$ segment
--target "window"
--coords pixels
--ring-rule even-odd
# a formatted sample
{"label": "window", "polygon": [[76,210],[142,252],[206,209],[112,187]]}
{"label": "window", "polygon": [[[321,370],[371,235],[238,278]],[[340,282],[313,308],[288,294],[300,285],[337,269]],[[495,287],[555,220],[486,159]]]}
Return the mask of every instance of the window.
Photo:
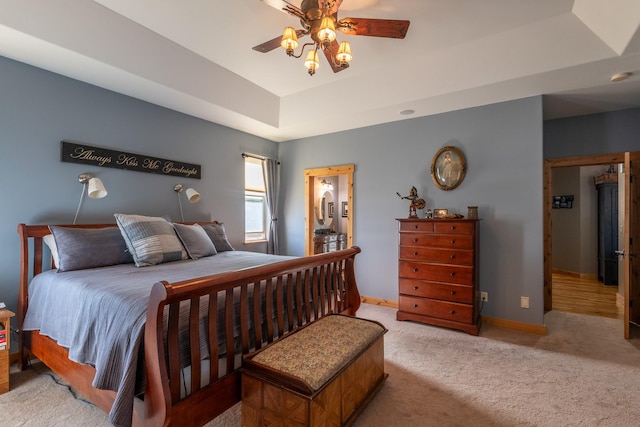
{"label": "window", "polygon": [[262,160],[250,157],[245,157],[245,241],[248,242],[262,241],[266,240],[266,212],[267,214],[265,187],[263,175],[263,169]]}

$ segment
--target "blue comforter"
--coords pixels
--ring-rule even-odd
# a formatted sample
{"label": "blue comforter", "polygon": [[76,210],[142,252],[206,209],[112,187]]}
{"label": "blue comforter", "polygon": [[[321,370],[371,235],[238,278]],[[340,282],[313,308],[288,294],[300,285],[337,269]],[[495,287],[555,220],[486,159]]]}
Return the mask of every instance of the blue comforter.
{"label": "blue comforter", "polygon": [[23,330],[38,330],[69,350],[69,358],[76,362],[93,366],[97,371],[92,385],[97,388],[116,391],[116,399],[109,415],[110,422],[118,426],[129,426],[131,422],[137,379],[141,378],[137,370],[151,287],[162,279],[171,283],[266,264],[292,258],[241,251],[228,251],[209,257],[193,260],[180,261],[140,268],[130,264],[75,271],[59,272],[53,270],[41,273],[32,280],[29,291],[29,306],[23,326]]}

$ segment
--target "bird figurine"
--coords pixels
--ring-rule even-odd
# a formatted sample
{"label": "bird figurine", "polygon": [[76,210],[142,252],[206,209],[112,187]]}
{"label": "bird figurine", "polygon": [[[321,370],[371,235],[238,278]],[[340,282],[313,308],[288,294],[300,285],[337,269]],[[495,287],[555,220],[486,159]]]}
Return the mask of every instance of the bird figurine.
{"label": "bird figurine", "polygon": [[408,196],[402,196],[399,192],[395,193],[402,199],[406,199],[410,201],[409,212],[409,218],[416,218],[418,217],[417,213],[417,209],[424,209],[426,206],[426,201],[423,199],[418,197],[417,189],[413,185]]}

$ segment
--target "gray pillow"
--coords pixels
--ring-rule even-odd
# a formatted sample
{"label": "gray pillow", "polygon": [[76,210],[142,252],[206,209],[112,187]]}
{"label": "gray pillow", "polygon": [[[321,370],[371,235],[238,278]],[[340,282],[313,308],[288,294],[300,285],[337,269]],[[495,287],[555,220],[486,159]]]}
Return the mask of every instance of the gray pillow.
{"label": "gray pillow", "polygon": [[57,250],[57,259],[55,263],[59,271],[68,271],[99,267],[120,264],[132,263],[133,259],[120,232],[117,227],[95,228],[75,228],[56,226],[50,226]]}
{"label": "gray pillow", "polygon": [[195,259],[214,255],[218,254],[212,241],[208,236],[204,229],[199,224],[187,225],[175,223],[174,227],[178,236],[182,242],[190,258]]}
{"label": "gray pillow", "polygon": [[234,249],[229,242],[227,238],[225,229],[223,223],[216,224],[209,224],[201,225],[213,243],[217,251],[218,252],[233,251]]}
{"label": "gray pillow", "polygon": [[174,228],[172,224],[163,218],[138,215],[129,215],[116,213],[114,215],[121,233],[132,256],[137,267],[141,267],[154,265],[162,263],[187,259],[187,254],[177,236]]}

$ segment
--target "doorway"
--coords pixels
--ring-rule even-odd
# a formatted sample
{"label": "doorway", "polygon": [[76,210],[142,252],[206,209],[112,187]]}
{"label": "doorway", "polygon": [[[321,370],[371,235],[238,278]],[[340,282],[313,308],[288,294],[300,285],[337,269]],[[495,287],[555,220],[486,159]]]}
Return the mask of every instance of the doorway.
{"label": "doorway", "polygon": [[339,208],[335,208],[335,215],[346,218],[346,248],[353,247],[353,179],[355,166],[352,164],[346,165],[332,166],[319,168],[305,169],[304,173],[305,179],[305,257],[314,254],[314,224],[316,208],[316,201],[319,195],[316,191],[317,185],[317,179],[324,177],[337,176],[339,181],[345,181],[344,190],[346,195],[345,206],[340,205]]}
{"label": "doorway", "polygon": [[[548,159],[544,161],[543,179],[544,211],[544,310],[549,312],[553,306],[552,286],[553,282],[552,223],[552,199],[553,193],[552,168],[617,164],[624,163],[627,176],[633,175],[632,166],[632,158],[636,163],[640,157],[640,152],[635,153],[622,153],[554,159]],[[624,281],[624,328],[625,338],[629,338],[629,321],[636,322],[636,315],[630,307],[629,301],[637,294],[640,287],[638,281],[638,257],[629,245],[633,237],[638,235],[638,222],[635,218],[638,213],[633,211],[638,202],[638,184],[625,186],[625,226],[623,243],[626,254],[624,261],[625,268]],[[637,237],[635,241],[640,241]]]}

